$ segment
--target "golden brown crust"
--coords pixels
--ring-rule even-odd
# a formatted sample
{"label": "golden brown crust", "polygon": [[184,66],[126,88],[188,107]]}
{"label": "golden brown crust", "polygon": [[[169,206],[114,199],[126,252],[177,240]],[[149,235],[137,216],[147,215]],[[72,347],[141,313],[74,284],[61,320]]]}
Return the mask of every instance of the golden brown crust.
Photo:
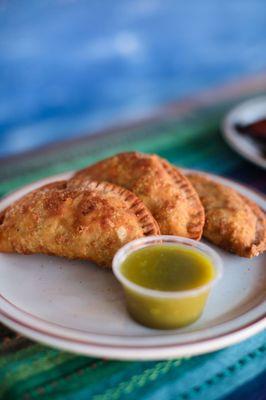
{"label": "golden brown crust", "polygon": [[162,164],[168,173],[172,178],[179,188],[179,190],[183,190],[186,194],[186,199],[189,205],[190,215],[191,222],[187,226],[188,233],[190,238],[197,240],[201,238],[205,221],[205,214],[204,209],[199,199],[199,197],[189,181],[181,172],[178,168],[174,167],[165,160],[161,159]]}
{"label": "golden brown crust", "polygon": [[115,252],[127,242],[148,235],[155,235],[160,233],[156,222],[149,211],[144,205],[133,193],[109,183],[101,183],[91,182],[86,189],[68,188],[68,182],[62,181],[44,186],[29,193],[1,213],[0,230],[0,252],[16,252],[25,254],[42,253],[63,256],[69,258],[88,259],[105,266],[110,266]]}
{"label": "golden brown crust", "polygon": [[264,252],[266,248],[266,218],[265,214],[256,204],[233,189],[214,181],[203,174],[194,173],[190,173],[186,175],[197,191],[205,209],[206,220],[203,235],[212,242],[225,249],[244,257],[252,257]]}
{"label": "golden brown crust", "polygon": [[[157,222],[152,216],[150,212],[141,200],[133,193],[128,190],[117,185],[113,184],[109,182],[101,182],[91,181],[87,183],[86,189],[91,190],[95,190],[99,191],[103,193],[112,193],[118,195],[121,199],[127,203],[129,210],[133,212],[136,216],[139,223],[143,231],[144,235],[148,236],[160,234],[160,230]],[[73,183],[67,186],[74,188]],[[76,188],[79,189],[79,186]]]}
{"label": "golden brown crust", "polygon": [[70,185],[73,184],[87,187],[85,183],[91,179],[99,181],[108,181],[124,187],[135,193],[144,203],[149,209],[158,223],[162,233],[175,235],[192,238],[198,240],[201,238],[204,222],[204,211],[198,196],[192,185],[190,183],[179,170],[172,166],[165,160],[155,155],[151,155],[134,152],[122,153],[99,162],[80,171],[78,171],[70,181]]}

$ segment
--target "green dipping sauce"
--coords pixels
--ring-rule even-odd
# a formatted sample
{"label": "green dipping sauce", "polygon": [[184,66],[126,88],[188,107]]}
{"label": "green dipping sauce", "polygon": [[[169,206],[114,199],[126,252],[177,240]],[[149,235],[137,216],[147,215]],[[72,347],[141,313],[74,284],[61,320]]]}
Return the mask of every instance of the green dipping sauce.
{"label": "green dipping sauce", "polygon": [[[133,288],[133,286],[124,286],[126,297],[128,311],[135,320],[146,326],[161,329],[173,329],[187,325],[198,319],[204,308],[209,292],[209,287],[196,293],[184,292],[199,288],[211,282],[216,277],[216,272],[211,260],[201,252],[192,248],[179,245],[158,245],[146,246],[128,255],[122,264],[120,270],[122,274],[131,282],[143,288],[159,291],[160,294],[153,292],[146,293]],[[176,292],[171,296],[169,298],[169,292]],[[179,292],[179,295],[174,295]]]}
{"label": "green dipping sauce", "polygon": [[150,289],[164,291],[180,291],[193,289],[205,285],[213,279],[215,274],[213,266],[211,262],[208,258],[198,251],[175,245],[156,245],[143,248],[129,255],[122,265],[121,271],[127,279],[136,284]]}

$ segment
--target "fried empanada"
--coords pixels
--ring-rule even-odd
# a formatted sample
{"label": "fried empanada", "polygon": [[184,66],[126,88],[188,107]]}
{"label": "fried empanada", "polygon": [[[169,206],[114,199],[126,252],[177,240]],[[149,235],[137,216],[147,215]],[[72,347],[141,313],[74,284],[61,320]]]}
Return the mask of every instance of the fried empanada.
{"label": "fried empanada", "polygon": [[66,180],[44,186],[26,195],[10,206],[0,214],[0,252],[15,252],[27,254],[40,253],[62,256],[73,259],[87,259],[104,266],[110,266],[114,255],[119,248],[128,242],[147,235],[156,235],[160,233],[158,225],[141,200],[127,190],[112,184],[91,182],[85,189],[68,189]]}
{"label": "fried empanada", "polygon": [[197,194],[193,187],[188,180],[179,170],[172,166],[165,160],[157,156],[134,152],[122,153],[97,163],[77,172],[71,180],[72,184],[86,187],[86,181],[93,179],[100,181],[107,181],[124,187],[135,193],[144,203],[147,206],[158,223],[162,234],[178,235],[179,236],[192,238],[198,240],[201,238],[204,222],[204,210]]}
{"label": "fried empanada", "polygon": [[265,214],[256,204],[233,189],[217,182],[202,174],[194,173],[189,173],[187,176],[197,191],[199,195],[205,210],[206,219],[203,234],[206,238],[215,244],[225,249],[241,256],[250,258],[264,252],[266,248],[266,218]]}

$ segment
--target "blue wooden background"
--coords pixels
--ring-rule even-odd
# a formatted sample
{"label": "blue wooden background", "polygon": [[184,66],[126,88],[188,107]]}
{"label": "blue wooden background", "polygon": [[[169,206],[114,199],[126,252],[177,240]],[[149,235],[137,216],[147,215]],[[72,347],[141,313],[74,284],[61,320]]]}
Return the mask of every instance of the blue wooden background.
{"label": "blue wooden background", "polygon": [[0,0],[0,157],[98,129],[116,122],[148,114],[160,106],[189,94],[252,74],[256,74],[266,69],[266,0],[189,0],[183,1],[169,0],[30,0]]}

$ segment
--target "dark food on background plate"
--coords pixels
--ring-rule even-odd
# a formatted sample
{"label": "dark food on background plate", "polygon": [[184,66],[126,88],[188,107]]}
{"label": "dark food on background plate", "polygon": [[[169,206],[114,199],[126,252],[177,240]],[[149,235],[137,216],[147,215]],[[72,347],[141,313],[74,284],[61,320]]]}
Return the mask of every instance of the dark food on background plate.
{"label": "dark food on background plate", "polygon": [[149,209],[159,225],[162,234],[174,235],[191,238],[197,240],[201,238],[204,222],[204,210],[197,194],[195,190],[188,180],[180,171],[165,160],[155,155],[151,155],[135,152],[122,153],[106,159],[77,172],[71,180],[76,184],[86,186],[86,180],[107,181],[125,187],[137,195]]}
{"label": "dark food on background plate", "polygon": [[84,259],[91,260],[100,265],[110,266],[114,255],[118,249],[128,242],[149,235],[156,235],[160,233],[158,225],[142,201],[132,193],[125,189],[109,183],[100,183],[92,182],[84,189],[68,189],[66,180],[44,186],[29,193],[10,206],[0,214],[0,252],[14,252],[26,254],[40,253],[61,256],[72,259]]}
{"label": "dark food on background plate", "polygon": [[205,210],[206,220],[203,235],[210,241],[217,245],[242,257],[252,257],[264,252],[266,248],[266,220],[265,213],[253,202],[231,188],[216,182],[209,178],[199,173],[189,173],[187,176],[197,191],[199,195]]}
{"label": "dark food on background plate", "polygon": [[262,155],[266,158],[266,118],[264,118],[248,124],[242,124],[238,123],[234,125],[237,131],[238,132],[246,136],[247,136],[253,140],[259,148]]}

